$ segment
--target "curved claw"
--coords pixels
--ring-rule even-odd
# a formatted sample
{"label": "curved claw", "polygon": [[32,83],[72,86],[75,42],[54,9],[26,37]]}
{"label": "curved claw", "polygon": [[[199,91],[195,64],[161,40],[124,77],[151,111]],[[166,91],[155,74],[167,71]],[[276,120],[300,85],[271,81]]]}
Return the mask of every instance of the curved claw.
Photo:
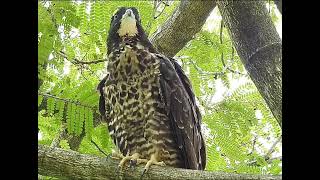
{"label": "curved claw", "polygon": [[146,163],[144,170],[141,175],[140,179],[142,178],[144,174],[148,171],[151,165],[165,166],[166,164],[162,161],[158,162],[155,155],[152,155],[149,161],[147,161],[147,165]]}
{"label": "curved claw", "polygon": [[140,155],[138,153],[134,153],[134,154],[130,156],[131,155],[124,156],[126,157],[123,157],[119,164],[120,167],[123,167],[126,162],[129,161],[129,168],[132,164],[133,165],[137,164],[135,163],[139,161],[136,160],[138,159]]}
{"label": "curved claw", "polygon": [[140,179],[142,179],[147,170],[145,168],[140,177]]}
{"label": "curved claw", "polygon": [[118,165],[116,169],[117,174],[122,168],[122,166]]}

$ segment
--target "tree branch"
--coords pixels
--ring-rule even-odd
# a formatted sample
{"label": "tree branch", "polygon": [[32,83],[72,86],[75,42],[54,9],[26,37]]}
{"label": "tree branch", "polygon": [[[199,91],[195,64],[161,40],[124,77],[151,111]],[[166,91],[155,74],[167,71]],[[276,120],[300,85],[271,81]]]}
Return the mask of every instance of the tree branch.
{"label": "tree branch", "polygon": [[221,76],[225,74],[225,72],[211,72],[205,71],[198,66],[193,60],[189,59],[189,61],[187,62],[191,63],[200,75],[210,75],[214,76],[215,80],[218,76]]}
{"label": "tree branch", "polygon": [[74,58],[74,63],[77,64],[95,64],[108,61],[107,59],[101,59],[90,61],[82,61],[75,59]]}
{"label": "tree branch", "polygon": [[[246,76],[248,75],[243,73],[242,73],[238,71],[234,70],[225,64],[224,60],[223,51],[221,54],[221,59],[223,66],[225,70],[228,70],[232,73],[241,75]],[[232,50],[233,52],[233,47]]]}
{"label": "tree branch", "polygon": [[95,143],[92,139],[91,141],[92,145],[93,143],[94,145],[100,152],[106,156],[109,156],[97,145],[99,144]]}
{"label": "tree branch", "polygon": [[[79,152],[65,150],[58,148],[51,148],[45,145],[38,145],[38,173],[45,176],[50,176],[59,178],[74,179],[116,179],[120,176],[124,179],[140,179],[141,175],[143,171],[144,165],[140,165],[132,169],[124,167],[122,171],[117,171],[119,161],[110,158],[108,159],[99,157],[92,155],[88,155],[77,153]],[[150,169],[143,177],[142,179],[223,179],[227,180],[227,179],[268,180],[279,180],[283,178],[281,176],[263,175],[240,174],[219,172],[214,172],[190,170],[167,167],[161,167],[153,165]]]}
{"label": "tree branch", "polygon": [[247,155],[250,155],[254,152],[257,138],[257,137],[255,134],[252,145],[252,149],[250,153]]}
{"label": "tree branch", "polygon": [[274,160],[278,160],[282,161],[282,156],[277,156],[279,157],[274,157],[269,159],[268,161],[267,159],[267,163],[270,163]]}
{"label": "tree branch", "polygon": [[71,61],[69,59],[67,55],[62,51],[57,51],[56,53],[64,58],[65,58],[69,61],[74,64],[97,64],[99,63],[109,61],[106,59],[101,59],[89,61],[81,61],[75,58]]}
{"label": "tree branch", "polygon": [[39,92],[38,95],[45,96],[43,97],[48,97],[62,101],[69,103],[72,103],[77,105],[86,107],[91,109],[95,109],[93,108],[95,107],[87,105],[79,103],[79,102],[68,99],[61,98],[53,95]]}
{"label": "tree branch", "polygon": [[165,55],[173,57],[177,53],[194,37],[194,35],[200,31],[210,13],[216,5],[215,1],[201,1],[185,0],[180,3],[171,16],[167,20],[150,38],[150,40],[157,50]]}
{"label": "tree branch", "polygon": [[266,155],[265,154],[265,159],[268,160],[270,159],[270,156],[273,152],[277,144],[281,141],[282,137],[282,134],[273,144],[271,147],[268,151]]}

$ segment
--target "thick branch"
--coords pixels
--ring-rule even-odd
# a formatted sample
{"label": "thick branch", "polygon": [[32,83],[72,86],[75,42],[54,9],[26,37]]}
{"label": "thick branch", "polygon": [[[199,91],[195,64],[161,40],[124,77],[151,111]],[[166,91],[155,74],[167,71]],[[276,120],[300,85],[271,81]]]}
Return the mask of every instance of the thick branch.
{"label": "thick branch", "polygon": [[281,127],[282,123],[282,43],[265,6],[265,2],[261,1],[246,1],[230,0],[228,1],[218,1],[217,3],[225,23],[228,28],[234,45],[241,59],[241,60],[254,83]]}
{"label": "thick branch", "polygon": [[[140,179],[141,174],[143,171],[144,166],[140,165],[133,170],[126,167],[123,168],[123,171],[117,171],[118,161],[111,158],[107,159],[91,155],[80,154],[80,153],[73,151],[69,151],[58,148],[51,148],[48,146],[42,145],[38,145],[38,173],[45,176],[50,176],[59,178],[72,179],[115,179],[122,175],[122,179]],[[215,172],[201,171],[164,167],[152,166],[148,172],[144,175],[142,179],[214,179],[243,179],[252,180],[256,179],[263,180],[278,180],[283,178],[281,176],[261,175],[237,174],[231,173]]]}
{"label": "thick branch", "polygon": [[201,1],[185,0],[180,3],[173,13],[162,26],[158,29],[156,33],[152,35],[150,39],[152,43],[158,51],[168,56],[172,57],[182,49],[186,44],[188,42],[193,38],[196,33],[200,31],[210,13],[216,5],[215,1]]}

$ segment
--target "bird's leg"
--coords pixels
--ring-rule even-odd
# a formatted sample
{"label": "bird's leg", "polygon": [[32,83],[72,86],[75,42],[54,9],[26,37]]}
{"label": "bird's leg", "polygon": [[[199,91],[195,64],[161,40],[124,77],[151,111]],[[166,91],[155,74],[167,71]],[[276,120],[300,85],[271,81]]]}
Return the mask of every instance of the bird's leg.
{"label": "bird's leg", "polygon": [[150,160],[148,160],[146,165],[145,166],[144,170],[141,176],[142,177],[149,169],[151,165],[165,166],[166,164],[162,161],[159,162],[157,159],[157,158],[156,154],[152,154]]}

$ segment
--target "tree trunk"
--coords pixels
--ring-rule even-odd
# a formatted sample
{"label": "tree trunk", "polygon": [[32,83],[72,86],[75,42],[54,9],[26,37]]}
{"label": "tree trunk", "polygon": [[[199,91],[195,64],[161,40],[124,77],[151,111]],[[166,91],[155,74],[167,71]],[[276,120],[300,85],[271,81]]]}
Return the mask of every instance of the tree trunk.
{"label": "tree trunk", "polygon": [[200,31],[206,20],[209,15],[216,5],[216,2],[213,0],[208,1],[208,0],[203,1],[197,0],[198,1],[190,0],[183,0],[175,10],[168,20],[158,29],[156,33],[151,36],[150,40],[155,47],[159,52],[171,57],[172,57],[182,49],[186,44],[188,42],[193,39],[194,35]]}
{"label": "tree trunk", "polygon": [[241,174],[218,172],[199,171],[167,167],[161,167],[153,165],[145,175],[141,178],[141,174],[143,171],[144,165],[140,165],[132,169],[124,167],[122,171],[117,171],[119,161],[110,158],[108,159],[90,155],[81,154],[74,151],[69,151],[58,148],[53,148],[43,145],[38,145],[38,171],[40,175],[55,177],[62,179],[104,179],[102,180],[110,179],[182,179],[222,179],[229,180],[227,179],[266,180],[279,180],[283,178],[281,176],[261,175]]}
{"label": "tree trunk", "polygon": [[235,47],[245,67],[260,93],[266,102],[280,126],[282,126],[282,43],[265,6],[265,2],[261,1],[246,1],[231,0],[227,1],[218,1],[217,3],[225,24],[226,24]]}

